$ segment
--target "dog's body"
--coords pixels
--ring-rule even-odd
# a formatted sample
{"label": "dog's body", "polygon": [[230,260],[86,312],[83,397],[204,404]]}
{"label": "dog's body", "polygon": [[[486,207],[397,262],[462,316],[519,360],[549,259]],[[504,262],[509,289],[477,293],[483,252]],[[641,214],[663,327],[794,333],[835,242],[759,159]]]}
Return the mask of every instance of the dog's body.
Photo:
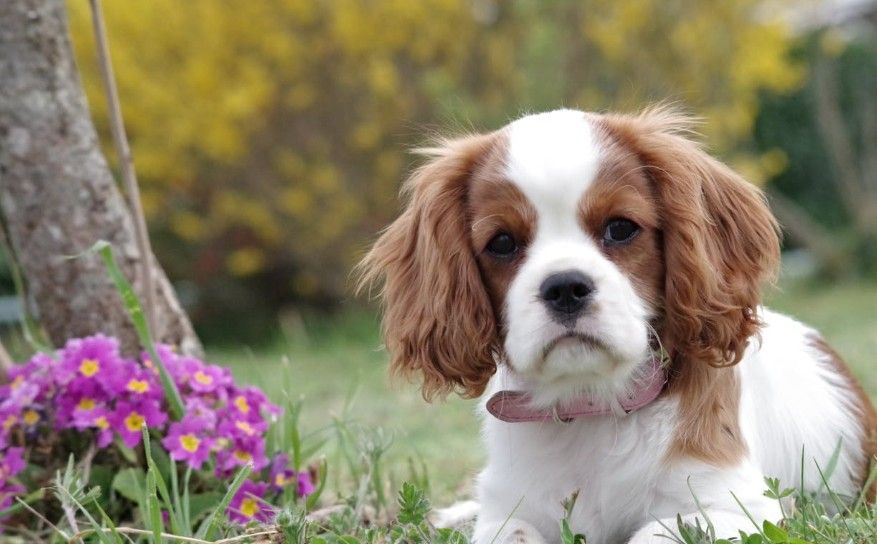
{"label": "dog's body", "polygon": [[[785,487],[800,486],[803,447],[805,489],[815,492],[823,483],[817,465],[825,470],[839,442],[843,445],[829,484],[839,495],[858,496],[863,476],[862,427],[854,406],[861,402],[814,331],[785,316],[765,311],[761,345],[753,343],[738,365],[727,371],[739,374],[741,397],[739,421],[748,452],[737,462],[720,467],[684,456],[667,463],[678,417],[678,399],[667,394],[639,411],[620,418],[598,417],[567,423],[505,423],[485,413],[483,426],[488,450],[488,464],[478,479],[478,499],[481,505],[475,532],[476,542],[491,542],[504,523],[500,542],[510,540],[515,531],[522,531],[528,541],[559,542],[559,519],[563,517],[562,500],[579,491],[570,527],[595,543],[670,541],[652,536],[677,530],[677,513],[693,524],[698,511],[695,496],[721,536],[735,536],[738,530],[757,531],[732,495],[732,491],[756,520],[780,520],[778,501],[764,497],[766,476],[779,478]],[[501,370],[488,391],[515,388]]]}
{"label": "dog's body", "polygon": [[[528,415],[569,413],[570,405],[607,406],[613,410],[571,421],[506,422],[485,413],[484,425],[489,461],[478,482],[479,515],[475,530],[476,542],[558,542],[562,500],[578,492],[570,526],[593,543],[647,542],[675,527],[677,513],[692,522],[705,513],[720,537],[736,536],[738,529],[753,528],[737,499],[757,523],[781,517],[777,502],[763,496],[764,477],[779,477],[783,486],[799,486],[803,467],[804,486],[816,490],[838,444],[841,449],[828,483],[835,492],[853,496],[860,490],[874,446],[872,437],[877,421],[872,405],[835,354],[813,330],[760,307],[760,283],[774,273],[780,256],[777,228],[760,192],[687,139],[688,120],[664,108],[636,116],[600,115],[564,110],[525,117],[498,131],[444,143],[406,185],[411,200],[402,216],[386,230],[363,263],[366,281],[384,279],[384,326],[393,371],[422,376],[425,397],[456,390],[468,396],[509,391],[527,399]],[[656,357],[666,361],[668,384],[655,400],[625,416],[620,399],[633,398]]]}

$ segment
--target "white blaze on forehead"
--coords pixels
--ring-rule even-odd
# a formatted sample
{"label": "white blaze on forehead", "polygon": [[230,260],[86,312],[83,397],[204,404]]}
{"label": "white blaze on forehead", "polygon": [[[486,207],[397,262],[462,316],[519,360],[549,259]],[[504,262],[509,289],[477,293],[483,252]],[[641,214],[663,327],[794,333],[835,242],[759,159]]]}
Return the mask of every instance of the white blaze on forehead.
{"label": "white blaze on forehead", "polygon": [[[601,161],[601,140],[590,115],[580,111],[560,110],[525,117],[509,125],[506,132],[508,139],[505,175],[528,199],[536,212],[535,234],[526,248],[525,256],[508,288],[504,311],[506,334],[504,348],[510,368],[527,383],[520,386],[529,391],[537,404],[547,406],[589,390],[610,397],[626,388],[635,370],[648,354],[647,309],[624,273],[602,253],[599,242],[587,234],[579,218],[580,202],[595,180]],[[552,341],[569,331],[568,325],[555,322],[539,297],[540,287],[548,276],[566,270],[579,271],[591,278],[595,284],[591,310],[578,318],[574,326],[577,332],[600,338],[606,350],[589,350],[573,345],[545,351]]]}
{"label": "white blaze on forehead", "polygon": [[510,180],[515,183],[537,208],[541,232],[546,228],[553,231],[562,226],[569,227],[571,219],[574,225],[579,200],[593,181],[598,167],[600,151],[592,125],[584,112],[573,110],[558,110],[550,112],[526,116],[509,125],[509,142],[506,172]]}

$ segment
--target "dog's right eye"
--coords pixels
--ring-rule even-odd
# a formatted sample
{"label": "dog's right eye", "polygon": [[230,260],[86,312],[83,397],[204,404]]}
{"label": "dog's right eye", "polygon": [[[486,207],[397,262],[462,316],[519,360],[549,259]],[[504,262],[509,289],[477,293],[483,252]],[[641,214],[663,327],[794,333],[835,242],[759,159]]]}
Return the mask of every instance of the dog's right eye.
{"label": "dog's right eye", "polygon": [[518,248],[517,244],[512,236],[507,233],[499,233],[490,240],[486,246],[486,250],[493,255],[497,257],[508,257],[514,254]]}

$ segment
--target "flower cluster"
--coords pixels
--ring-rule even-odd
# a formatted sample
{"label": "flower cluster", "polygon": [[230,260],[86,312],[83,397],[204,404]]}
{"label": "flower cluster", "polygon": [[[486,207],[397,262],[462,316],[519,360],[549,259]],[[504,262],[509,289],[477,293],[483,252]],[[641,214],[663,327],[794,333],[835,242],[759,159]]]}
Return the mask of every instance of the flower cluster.
{"label": "flower cluster", "polygon": [[158,346],[159,356],[179,390],[185,407],[185,415],[178,421],[171,420],[156,364],[145,353],[136,361],[120,355],[118,340],[100,335],[70,341],[54,355],[38,354],[25,364],[14,367],[9,373],[7,383],[0,388],[0,510],[9,505],[14,495],[24,492],[24,487],[14,478],[26,465],[27,447],[39,442],[42,437],[69,430],[91,435],[98,449],[121,447],[134,448],[140,443],[144,425],[161,437],[160,441],[172,459],[185,463],[194,470],[211,470],[219,480],[228,479],[244,465],[251,465],[254,474],[267,476],[268,483],[247,482],[229,507],[229,518],[240,521],[263,520],[271,513],[264,500],[266,493],[278,494],[293,484],[300,497],[312,492],[313,486],[307,472],[295,473],[284,454],[277,454],[270,461],[265,450],[265,437],[270,421],[281,412],[258,388],[237,386],[228,369],[208,364],[194,357],[178,355],[166,346]]}

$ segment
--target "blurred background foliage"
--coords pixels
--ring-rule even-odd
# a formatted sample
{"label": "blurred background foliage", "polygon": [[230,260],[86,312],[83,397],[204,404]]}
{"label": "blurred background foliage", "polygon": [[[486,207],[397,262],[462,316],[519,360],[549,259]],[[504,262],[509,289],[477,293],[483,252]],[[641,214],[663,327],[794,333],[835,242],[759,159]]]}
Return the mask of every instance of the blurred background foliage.
{"label": "blurred background foliage", "polygon": [[[779,199],[783,224],[794,223],[788,247],[804,247],[817,272],[832,277],[877,273],[877,179],[877,67],[873,10],[855,14],[855,25],[797,16],[802,3],[747,0],[506,1],[492,0],[203,0],[134,2],[106,0],[104,6],[123,107],[156,253],[179,289],[202,336],[213,341],[232,332],[234,341],[254,340],[276,331],[280,323],[295,328],[299,312],[314,308],[331,311],[351,301],[349,271],[374,235],[398,213],[397,187],[414,162],[406,152],[433,134],[495,128],[522,113],[566,106],[590,110],[633,110],[654,101],[672,100],[705,119],[702,131],[711,149]],[[74,44],[92,111],[108,145],[105,104],[99,86],[87,1],[68,0]],[[842,130],[850,145],[842,158],[825,141],[829,130]],[[838,184],[851,178],[860,190],[838,191]],[[813,74],[818,66],[829,83],[819,86]],[[817,107],[819,101],[835,101],[833,113]],[[840,125],[818,119],[840,115]]]}

